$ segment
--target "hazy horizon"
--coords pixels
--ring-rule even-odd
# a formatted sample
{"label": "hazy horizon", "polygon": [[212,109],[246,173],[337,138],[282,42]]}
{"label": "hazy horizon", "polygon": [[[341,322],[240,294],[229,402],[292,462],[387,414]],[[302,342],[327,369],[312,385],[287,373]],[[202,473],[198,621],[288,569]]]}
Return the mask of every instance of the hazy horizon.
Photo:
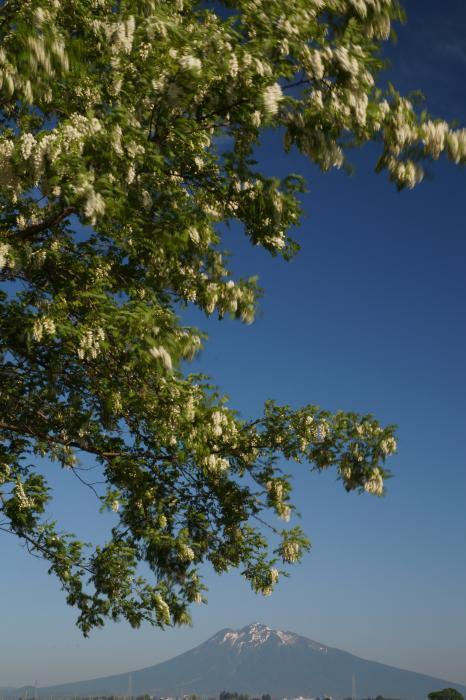
{"label": "hazy horizon", "polygon": [[[269,632],[290,633],[295,639],[296,633],[291,630],[274,630],[264,623],[255,621],[243,627],[235,628],[229,627],[221,628],[215,633],[204,640],[198,645],[197,644],[191,648],[183,651],[174,656],[170,656],[167,660],[171,660],[179,656],[182,657],[186,651],[192,651],[196,650],[198,646],[202,646],[206,642],[212,642],[219,644],[223,640],[218,641],[219,635],[223,633],[228,633],[232,632],[241,635],[241,634],[251,635],[251,628],[259,627],[260,628],[267,628]],[[299,637],[306,639],[311,642],[321,644],[329,650],[329,651],[333,649],[339,652],[347,652],[348,650],[339,649],[335,647],[331,647],[330,645],[322,644],[321,640],[306,638],[305,635],[299,635]],[[139,671],[145,670],[149,667],[145,666],[140,668],[134,668],[123,670],[123,669],[118,672],[119,674],[131,676]],[[93,678],[88,678],[84,679],[69,679],[64,683],[68,684],[72,684],[83,680],[92,682]],[[451,683],[455,684],[455,682],[450,679],[436,679],[447,683]],[[412,671],[412,669],[397,668],[401,671]],[[456,682],[456,685],[460,687],[464,690],[463,684]],[[231,691],[239,690],[237,688],[229,687],[230,692]],[[35,687],[39,689],[43,688],[47,688],[47,686],[38,686]],[[104,678],[107,676],[96,676],[95,679]],[[202,692],[198,693],[201,697],[206,696]],[[24,686],[15,686],[19,688],[24,687],[28,684],[24,684]],[[380,661],[373,660],[377,663],[384,663]],[[280,692],[275,696],[281,697]],[[258,634],[254,631],[252,631],[254,635]],[[404,697],[401,692],[400,697]],[[355,655],[358,659],[362,658]],[[356,682],[356,676],[353,675]],[[259,633],[264,634],[261,630]],[[74,690],[72,694],[76,694]],[[207,646],[208,650],[211,647]],[[177,697],[176,692],[174,697]],[[157,663],[163,663],[163,661]],[[362,697],[365,697],[364,693]],[[53,686],[57,684],[53,684]]]}

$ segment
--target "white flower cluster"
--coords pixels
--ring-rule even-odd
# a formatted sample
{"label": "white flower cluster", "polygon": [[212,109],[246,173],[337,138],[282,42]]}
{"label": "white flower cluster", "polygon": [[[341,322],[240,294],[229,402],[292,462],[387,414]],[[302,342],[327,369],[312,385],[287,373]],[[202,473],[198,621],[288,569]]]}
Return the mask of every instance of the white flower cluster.
{"label": "white flower cluster", "polygon": [[325,137],[324,132],[319,131],[312,134],[303,134],[300,140],[300,148],[304,154],[315,160],[325,172],[334,167],[338,169],[343,165],[344,157],[341,147],[333,140]]}
{"label": "white flower cluster", "polygon": [[282,501],[285,494],[283,483],[279,480],[275,479],[267,481],[265,485],[268,492],[270,496],[273,501]]}
{"label": "white flower cluster", "polygon": [[121,412],[123,408],[122,398],[120,392],[116,391],[112,391],[109,397],[109,402],[113,411],[116,413],[121,413]]}
{"label": "white flower cluster", "polygon": [[397,448],[397,444],[395,438],[391,437],[381,440],[380,447],[384,455],[388,455],[393,454],[396,450]]}
{"label": "white flower cluster", "polygon": [[304,46],[302,52],[302,59],[305,70],[310,77],[316,80],[320,80],[324,77],[325,69],[324,61],[327,56],[324,52],[307,47],[309,46]]}
{"label": "white flower cluster", "polygon": [[198,58],[191,55],[185,55],[180,58],[179,62],[180,66],[183,70],[192,72],[197,73],[201,70],[202,66],[202,62]]}
{"label": "white flower cluster", "polygon": [[97,223],[97,218],[104,214],[106,206],[105,201],[100,193],[96,193],[91,185],[89,185],[81,191],[85,198],[84,213],[86,217],[93,226]]}
{"label": "white flower cluster", "polygon": [[33,149],[36,145],[36,139],[32,133],[27,132],[22,135],[19,140],[21,154],[24,160],[28,160],[32,153]]}
{"label": "white flower cluster", "polygon": [[30,498],[26,495],[23,484],[19,480],[16,484],[14,491],[15,491],[15,495],[18,501],[19,509],[22,510],[30,508],[33,504]]}
{"label": "white flower cluster", "polygon": [[216,411],[211,415],[212,423],[212,434],[216,437],[220,437],[224,431],[224,427],[229,426],[229,421],[228,416],[224,413],[220,411]]}
{"label": "white flower cluster", "polygon": [[348,50],[345,46],[338,46],[333,53],[334,57],[342,70],[352,75],[356,76],[359,72],[359,62]]}
{"label": "white flower cluster", "polygon": [[355,116],[357,123],[361,126],[365,126],[367,118],[368,97],[365,92],[348,92],[348,99],[349,103],[354,110]]}
{"label": "white flower cluster", "polygon": [[439,158],[445,147],[446,138],[449,130],[448,124],[444,121],[436,122],[429,120],[423,124],[421,132],[426,152],[435,159]]}
{"label": "white flower cluster", "polygon": [[285,233],[282,231],[269,236],[265,236],[263,240],[265,245],[266,244],[278,250],[282,250],[286,245],[286,238]]}
{"label": "white flower cluster", "polygon": [[157,593],[154,597],[154,601],[156,612],[157,617],[157,621],[162,624],[170,625],[170,609],[168,605],[161,595]]}
{"label": "white flower cluster", "polygon": [[346,481],[347,481],[351,478],[352,474],[352,470],[350,466],[348,464],[344,464],[339,467],[339,471],[342,478]]}
{"label": "white flower cluster", "polygon": [[284,501],[286,497],[286,491],[283,484],[280,480],[275,479],[273,480],[269,480],[265,485],[268,492],[270,501],[278,516],[280,518],[286,522],[290,520],[292,511],[290,506]]}
{"label": "white flower cluster", "polygon": [[274,84],[267,87],[264,91],[262,96],[263,102],[264,111],[267,116],[271,117],[275,115],[278,111],[280,103],[283,98],[283,94],[280,86],[278,83],[274,83]]}
{"label": "white flower cluster", "polygon": [[[23,134],[14,142],[9,139],[0,139],[0,182],[9,190],[13,190],[17,196],[25,189],[39,185],[43,177],[46,166],[53,166],[54,175],[60,177],[65,175],[67,180],[73,180],[73,174],[70,170],[68,156],[71,152],[75,156],[82,153],[87,140],[102,129],[102,123],[94,117],[88,117],[75,113],[67,120],[59,123],[56,127],[37,136],[28,132]],[[75,175],[77,181],[73,187],[77,194],[83,196],[85,203],[85,214],[94,224],[95,218],[103,213],[105,204],[101,196],[93,191],[93,175],[90,171],[85,177],[82,173]],[[23,162],[23,175],[21,180],[18,174],[18,165],[12,160],[15,153]],[[52,192],[56,196],[60,196],[61,188],[55,185]]]}
{"label": "white flower cluster", "polygon": [[111,46],[111,50],[114,56],[118,56],[118,54],[123,53],[129,54],[132,50],[135,28],[136,28],[134,16],[129,16],[127,19],[106,24],[104,29]]}
{"label": "white flower cluster", "polygon": [[208,473],[215,475],[225,472],[230,466],[228,460],[215,454],[210,454],[202,459],[202,463]]}
{"label": "white flower cluster", "polygon": [[217,308],[220,313],[238,313],[243,322],[249,324],[254,321],[255,311],[255,304],[254,293],[250,288],[240,285],[235,285],[232,279],[225,283],[209,282],[206,287],[205,291],[207,299],[204,308],[208,314],[212,314]]}
{"label": "white flower cluster", "polygon": [[364,484],[364,489],[367,493],[379,496],[383,494],[384,486],[383,478],[380,469],[376,467],[373,469],[369,478]]}
{"label": "white flower cluster", "polygon": [[273,591],[274,585],[278,582],[279,578],[279,571],[275,568],[271,568],[268,573],[268,585],[264,586],[260,590],[263,596],[267,597],[271,595]]}
{"label": "white flower cluster", "polygon": [[299,560],[300,556],[300,545],[296,542],[288,540],[282,543],[281,549],[281,553],[283,561],[289,563],[293,563]]}
{"label": "white flower cluster", "polygon": [[0,484],[3,484],[8,481],[11,474],[11,468],[9,464],[5,464],[1,463],[0,466]]}
{"label": "white flower cluster", "polygon": [[88,329],[83,332],[80,339],[77,354],[79,359],[95,359],[98,355],[100,351],[102,342],[104,341],[106,336],[104,330],[99,327],[92,329]]}
{"label": "white flower cluster", "polygon": [[181,561],[186,562],[190,562],[194,560],[195,556],[193,549],[189,546],[185,544],[181,544],[178,551],[179,557]]}
{"label": "white flower cluster", "polygon": [[313,425],[313,431],[314,439],[318,442],[323,442],[328,436],[330,432],[330,428],[328,423],[324,418]]}
{"label": "white flower cluster", "polygon": [[150,348],[149,352],[154,359],[159,359],[165,368],[170,371],[172,370],[172,359],[170,355],[166,349],[162,346],[155,346]]}
{"label": "white flower cluster", "polygon": [[55,322],[51,318],[45,317],[40,317],[35,320],[33,326],[32,334],[35,341],[40,342],[44,336],[52,336],[55,334],[56,330]]}
{"label": "white flower cluster", "polygon": [[54,39],[46,43],[44,35],[38,33],[34,36],[30,35],[27,39],[28,46],[31,50],[29,57],[29,61],[32,67],[36,70],[40,67],[49,75],[54,75],[55,72],[52,65],[52,56],[59,60],[62,70],[67,71],[69,67],[69,61],[67,56],[62,38],[56,35]]}
{"label": "white flower cluster", "polygon": [[460,129],[458,130],[450,130],[446,137],[446,144],[450,158],[456,163],[466,163],[466,129]]}
{"label": "white flower cluster", "polygon": [[399,185],[409,187],[407,188],[412,189],[424,178],[424,170],[420,165],[410,160],[406,161],[407,162],[400,161],[393,157],[390,157],[387,163],[389,172],[393,180],[395,180]]}
{"label": "white flower cluster", "polygon": [[10,260],[11,248],[9,244],[4,243],[0,243],[0,271],[3,269],[9,264]]}
{"label": "white flower cluster", "polygon": [[21,186],[12,163],[12,156],[15,150],[15,143],[10,139],[6,139],[0,136],[0,183],[5,190],[16,193],[20,188]]}

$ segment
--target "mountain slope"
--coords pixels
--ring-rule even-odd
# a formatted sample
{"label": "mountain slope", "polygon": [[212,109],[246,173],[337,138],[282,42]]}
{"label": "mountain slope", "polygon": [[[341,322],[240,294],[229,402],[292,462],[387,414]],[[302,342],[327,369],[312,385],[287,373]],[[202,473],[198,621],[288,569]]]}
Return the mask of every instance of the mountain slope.
{"label": "mountain slope", "polygon": [[[274,697],[313,697],[327,695],[337,698],[351,696],[352,675],[356,676],[358,697],[382,695],[410,700],[426,700],[427,693],[453,684],[443,680],[365,660],[343,651],[329,647],[293,633],[273,630],[263,625],[253,624],[238,631],[224,629],[197,647],[168,661],[131,673],[134,696],[146,693],[161,696],[178,696],[195,693],[209,697],[217,696],[223,689],[257,695],[268,692]],[[64,697],[106,694],[128,694],[128,672],[120,675],[39,689],[40,697]],[[456,686],[460,692],[466,693],[466,687]]]}

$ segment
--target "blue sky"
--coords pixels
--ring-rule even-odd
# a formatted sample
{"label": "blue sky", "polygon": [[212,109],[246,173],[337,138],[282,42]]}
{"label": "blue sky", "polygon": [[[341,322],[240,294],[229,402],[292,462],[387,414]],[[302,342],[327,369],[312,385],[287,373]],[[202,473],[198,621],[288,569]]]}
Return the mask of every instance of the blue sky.
{"label": "blue sky", "polygon": [[[226,235],[226,246],[236,251],[232,266],[240,274],[258,274],[265,292],[257,322],[249,327],[195,317],[212,338],[194,368],[208,372],[245,417],[256,415],[267,397],[297,406],[313,401],[326,408],[372,412],[384,423],[398,423],[399,454],[389,462],[394,474],[384,500],[345,493],[332,473],[311,476],[303,465],[295,471],[295,499],[302,514],[302,525],[313,541],[313,550],[270,599],[255,597],[236,573],[219,578],[205,572],[211,602],[194,610],[194,627],[163,632],[147,627],[135,632],[124,624],[112,625],[84,640],[74,627],[74,616],[42,563],[27,556],[14,540],[2,535],[0,658],[0,685],[31,683],[45,684],[108,674],[149,665],[192,647],[223,627],[239,627],[255,620],[294,631],[371,659],[466,683],[466,332],[465,325],[466,277],[466,172],[441,161],[433,168],[434,177],[412,192],[397,193],[384,176],[374,176],[375,147],[354,154],[355,174],[332,173],[324,176],[297,154],[284,158],[272,134],[259,155],[264,170],[271,174],[304,173],[310,190],[303,200],[307,214],[297,235],[302,248],[298,258],[287,264],[251,247],[234,229]],[[431,112],[466,123],[466,6],[463,0],[411,0],[407,4],[409,23],[399,31],[399,44],[389,52],[394,64],[389,77],[404,91],[420,87],[426,94]],[[85,537],[100,536],[106,519],[91,512],[92,503],[64,474],[55,479],[58,509]]]}

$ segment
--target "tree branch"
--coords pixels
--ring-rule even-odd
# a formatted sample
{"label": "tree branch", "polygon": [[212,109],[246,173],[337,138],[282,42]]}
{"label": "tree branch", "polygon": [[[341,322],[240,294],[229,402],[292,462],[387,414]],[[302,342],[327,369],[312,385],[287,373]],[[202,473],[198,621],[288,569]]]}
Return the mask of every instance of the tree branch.
{"label": "tree branch", "polygon": [[106,452],[82,443],[74,441],[65,441],[55,436],[39,433],[26,426],[21,426],[10,423],[5,423],[4,421],[0,421],[0,429],[7,430],[18,434],[27,435],[33,438],[38,439],[45,440],[50,442],[57,443],[87,452],[106,459],[124,456],[128,456],[128,453],[123,451],[111,452]]}
{"label": "tree branch", "polygon": [[64,209],[60,212],[56,213],[43,221],[15,232],[6,233],[7,238],[13,238],[23,240],[29,239],[46,230],[53,228],[70,215],[76,211],[75,207],[69,206]]}

